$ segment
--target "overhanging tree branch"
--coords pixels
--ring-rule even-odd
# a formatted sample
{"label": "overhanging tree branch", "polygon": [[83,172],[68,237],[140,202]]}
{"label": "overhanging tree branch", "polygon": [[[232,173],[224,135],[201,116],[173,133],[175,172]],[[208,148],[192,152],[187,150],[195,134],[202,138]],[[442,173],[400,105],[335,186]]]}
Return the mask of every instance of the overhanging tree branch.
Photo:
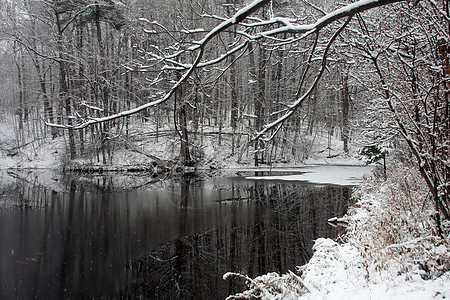
{"label": "overhanging tree branch", "polygon": [[[208,66],[222,61],[227,57],[243,48],[244,43],[238,46],[215,59],[211,59],[206,62],[202,62],[205,50],[205,48],[212,39],[232,26],[240,24],[260,8],[268,4],[271,0],[256,0],[240,10],[232,17],[220,22],[217,26],[212,29],[200,40],[191,42],[192,46],[161,59],[173,59],[189,52],[193,53],[197,52],[194,60],[192,64],[179,64],[173,69],[182,68],[186,69],[178,81],[174,83],[168,92],[161,98],[155,101],[149,102],[135,108],[104,117],[92,118],[88,118],[83,120],[77,125],[53,124],[47,123],[47,125],[62,128],[82,129],[91,125],[109,121],[120,118],[132,115],[147,109],[161,104],[169,100],[174,94],[177,89],[193,74],[194,70],[203,66]],[[303,39],[313,33],[317,32],[333,23],[346,18],[345,26],[347,24],[353,15],[374,8],[403,1],[404,0],[361,0],[345,6],[325,15],[312,24],[308,24],[298,25],[287,19],[273,18],[266,21],[253,21],[252,27],[258,28],[269,24],[279,24],[280,27],[274,29],[258,32],[252,35],[246,34],[247,38],[251,41],[255,41],[265,38],[271,38],[281,34],[302,34],[300,38]],[[305,95],[297,100],[289,106],[288,112],[277,121],[266,126],[256,137],[260,137],[270,129],[281,123],[291,115],[305,98],[311,93],[311,88]],[[321,76],[318,76],[315,81],[312,87],[316,85]],[[337,35],[327,45],[328,50]],[[321,61],[326,63],[326,56]],[[343,30],[343,25],[337,34]],[[323,65],[320,72],[324,71]]]}
{"label": "overhanging tree branch", "polygon": [[[348,24],[352,18],[352,16],[349,16],[342,26],[336,31],[330,39],[327,45],[322,56],[320,69],[317,74],[313,82],[307,91],[297,99],[294,103],[290,104],[288,109],[286,113],[282,116],[273,122],[269,124],[265,125],[263,130],[257,133],[253,140],[262,139],[266,133],[272,129],[280,125],[294,113],[310,95],[320,80],[326,68],[328,51],[336,39],[342,31]],[[271,137],[265,139],[263,140],[268,141],[273,138],[273,134]]]}

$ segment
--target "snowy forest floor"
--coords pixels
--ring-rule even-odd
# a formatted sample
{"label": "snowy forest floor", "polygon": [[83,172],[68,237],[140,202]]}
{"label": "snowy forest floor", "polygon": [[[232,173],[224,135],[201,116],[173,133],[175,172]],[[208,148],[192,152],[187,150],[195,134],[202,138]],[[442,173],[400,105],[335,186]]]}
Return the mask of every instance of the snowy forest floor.
{"label": "snowy forest floor", "polygon": [[353,194],[355,202],[344,218],[348,225],[346,232],[336,240],[320,238],[315,242],[313,256],[307,264],[299,267],[296,273],[292,272],[283,275],[271,273],[252,279],[242,274],[228,273],[223,278],[238,276],[247,281],[248,291],[229,297],[229,299],[253,299],[257,297],[264,299],[444,299],[450,298],[450,222],[446,220],[442,222],[443,234],[439,236],[434,216],[435,211],[427,193],[426,186],[420,176],[414,169],[405,168],[403,164],[389,167],[386,181],[380,171],[375,171]]}
{"label": "snowy forest floor", "polygon": [[[68,143],[67,136],[63,135],[53,139],[49,136],[40,139],[26,138],[17,146],[14,129],[6,122],[0,121],[0,128],[5,133],[0,138],[0,169],[46,169],[61,170],[65,168],[78,170],[101,169],[111,171],[121,171],[131,169],[150,169],[155,161],[165,163],[171,167],[179,164],[180,146],[180,141],[173,129],[168,126],[156,130],[153,125],[144,123],[137,123],[130,127],[126,136],[118,133],[110,140],[110,152],[103,159],[103,154],[109,150],[102,151],[100,146],[102,143],[90,137],[81,153],[79,143],[77,147],[77,159],[69,159],[68,154]],[[252,168],[254,164],[253,148],[247,135],[236,136],[233,144],[231,128],[223,129],[220,137],[213,127],[204,126],[201,134],[191,134],[190,141],[191,156],[197,170],[220,170],[246,168]],[[350,153],[343,153],[343,142],[335,138],[330,139],[325,135],[304,136],[297,141],[289,141],[289,148],[284,144],[268,149],[267,154],[270,150],[271,160],[263,162],[260,167],[270,168],[281,167],[295,167],[309,165],[360,165],[364,163],[356,157],[357,147],[350,147]]]}

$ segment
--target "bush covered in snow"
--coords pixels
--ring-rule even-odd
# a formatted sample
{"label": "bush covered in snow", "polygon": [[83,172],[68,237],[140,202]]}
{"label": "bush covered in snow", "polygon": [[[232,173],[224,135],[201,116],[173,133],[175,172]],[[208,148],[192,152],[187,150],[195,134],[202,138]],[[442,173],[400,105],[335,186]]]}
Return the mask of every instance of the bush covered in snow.
{"label": "bush covered in snow", "polygon": [[[318,239],[313,248],[314,254],[309,263],[298,268],[298,275],[291,272],[285,275],[271,273],[252,279],[247,278],[248,290],[228,298],[233,299],[344,299],[392,298],[399,299],[442,299],[450,296],[450,228],[448,220],[442,223],[442,233],[438,230],[433,203],[429,196],[426,186],[418,172],[398,164],[388,170],[388,177],[386,181],[380,171],[375,171],[354,193],[355,204],[350,208],[346,217],[348,224],[347,232],[336,241],[328,239]],[[240,273],[234,276],[243,277]]]}
{"label": "bush covered in snow", "polygon": [[425,279],[438,277],[450,269],[450,247],[448,222],[444,222],[443,237],[439,236],[433,201],[430,199],[426,185],[421,176],[414,169],[398,167],[391,169],[390,175],[386,181],[380,176],[374,175],[354,193],[354,197],[358,200],[356,205],[349,210],[349,226],[346,240],[359,248],[369,271],[391,270],[406,276],[417,274]]}

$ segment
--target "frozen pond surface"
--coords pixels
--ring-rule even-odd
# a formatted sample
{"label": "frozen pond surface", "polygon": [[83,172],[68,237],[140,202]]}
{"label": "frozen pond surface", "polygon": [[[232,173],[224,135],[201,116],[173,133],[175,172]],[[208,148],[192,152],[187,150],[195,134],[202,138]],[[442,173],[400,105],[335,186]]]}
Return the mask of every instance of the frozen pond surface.
{"label": "frozen pond surface", "polygon": [[372,166],[328,166],[323,166],[308,167],[293,169],[283,169],[288,172],[300,172],[296,174],[284,175],[249,176],[248,179],[263,180],[276,180],[295,181],[306,182],[316,184],[326,184],[348,186],[354,186],[361,183],[363,176],[370,173]]}
{"label": "frozen pond surface", "polygon": [[[222,275],[229,271],[242,272],[252,277],[272,271],[284,272],[308,261],[314,240],[320,237],[336,237],[340,230],[327,224],[329,218],[343,215],[346,211],[351,193],[349,182],[338,185],[319,185],[304,182],[306,177],[326,177],[315,175],[324,167],[301,169],[304,173],[295,175],[299,170],[287,169],[275,177],[248,176],[249,172],[243,171],[244,176],[211,178],[203,180],[191,178],[159,182],[146,187],[124,191],[116,188],[118,178],[114,176],[98,177],[89,180],[67,180],[67,192],[61,193],[17,179],[1,184],[0,197],[8,199],[9,208],[0,210],[0,299],[125,298],[170,299],[220,299],[242,290],[242,282],[223,280]],[[350,167],[339,167],[346,178],[357,177]]]}

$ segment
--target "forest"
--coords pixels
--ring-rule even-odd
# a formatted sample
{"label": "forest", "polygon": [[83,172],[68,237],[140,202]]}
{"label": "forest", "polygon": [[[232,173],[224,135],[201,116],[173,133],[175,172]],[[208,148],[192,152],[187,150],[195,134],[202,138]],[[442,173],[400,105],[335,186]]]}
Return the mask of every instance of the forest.
{"label": "forest", "polygon": [[[130,139],[130,126],[141,121],[150,125],[149,139],[156,139],[167,134],[178,140],[181,165],[195,164],[201,157],[202,137],[213,134],[220,145],[222,136],[230,136],[232,141],[231,153],[239,152],[239,145],[252,143],[254,134],[285,111],[292,99],[309,87],[317,70],[317,48],[310,52],[309,47],[318,41],[318,36],[305,40],[277,43],[250,43],[247,37],[254,29],[247,28],[245,35],[237,25],[211,41],[203,55],[205,61],[176,90],[172,87],[183,75],[193,54],[188,51],[193,41],[200,39],[206,30],[222,20],[218,16],[232,16],[243,3],[206,1],[202,2],[133,1],[121,3],[110,1],[94,5],[84,1],[17,1],[4,3],[4,42],[3,61],[5,76],[2,105],[6,114],[15,116],[18,146],[46,137],[66,136],[68,158],[97,155],[98,161],[109,163],[114,148],[120,147],[120,140]],[[270,139],[271,152],[265,151],[269,146],[254,142],[254,163],[298,157],[300,161],[308,153],[308,140],[304,137],[318,135],[341,136],[347,145],[350,135],[350,115],[359,110],[350,99],[348,58],[342,56],[328,67],[325,83],[317,84],[306,100],[298,114],[285,123],[277,136]],[[273,7],[263,7],[256,17],[264,19],[276,13],[288,17],[294,17],[295,4],[285,1]],[[302,13],[314,16],[321,12],[307,5]],[[264,25],[265,31],[277,25]],[[114,120],[99,124],[105,118]]]}
{"label": "forest", "polygon": [[446,0],[361,0],[357,1],[307,0],[164,0],[0,0],[0,129],[0,151],[3,157],[22,157],[26,148],[35,152],[47,145],[64,145],[60,166],[66,170],[85,170],[93,166],[115,168],[123,163],[117,153],[137,153],[146,158],[145,165],[165,171],[172,169],[183,170],[199,167],[216,168],[227,167],[228,162],[249,166],[295,165],[307,162],[318,151],[329,159],[362,156],[370,163],[384,160],[384,180],[393,175],[386,170],[386,157],[392,165],[416,171],[432,204],[432,218],[438,236],[447,236],[450,216],[450,118],[449,114],[450,60],[450,3]]}
{"label": "forest", "polygon": [[[444,218],[449,219],[449,132],[448,75],[450,71],[448,54],[449,10],[447,2],[421,1],[360,1],[346,5],[328,0],[318,4],[303,1],[255,1],[249,4],[238,1],[1,1],[2,83],[1,103],[3,119],[14,126],[12,137],[3,137],[1,150],[15,156],[23,145],[36,145],[63,135],[68,163],[79,157],[91,157],[104,164],[113,163],[113,151],[122,148],[138,148],[132,139],[145,139],[147,144],[164,136],[172,141],[178,166],[193,166],[204,158],[205,137],[212,137],[212,143],[220,145],[225,137],[229,142],[230,154],[253,161],[254,165],[284,161],[302,161],[308,156],[316,136],[343,140],[343,151],[348,152],[350,142],[362,148],[369,157],[378,157],[390,149],[400,152],[418,168]],[[145,153],[157,163],[164,164],[159,158],[146,149]],[[145,130],[137,131],[132,129],[139,123],[146,123]]]}

